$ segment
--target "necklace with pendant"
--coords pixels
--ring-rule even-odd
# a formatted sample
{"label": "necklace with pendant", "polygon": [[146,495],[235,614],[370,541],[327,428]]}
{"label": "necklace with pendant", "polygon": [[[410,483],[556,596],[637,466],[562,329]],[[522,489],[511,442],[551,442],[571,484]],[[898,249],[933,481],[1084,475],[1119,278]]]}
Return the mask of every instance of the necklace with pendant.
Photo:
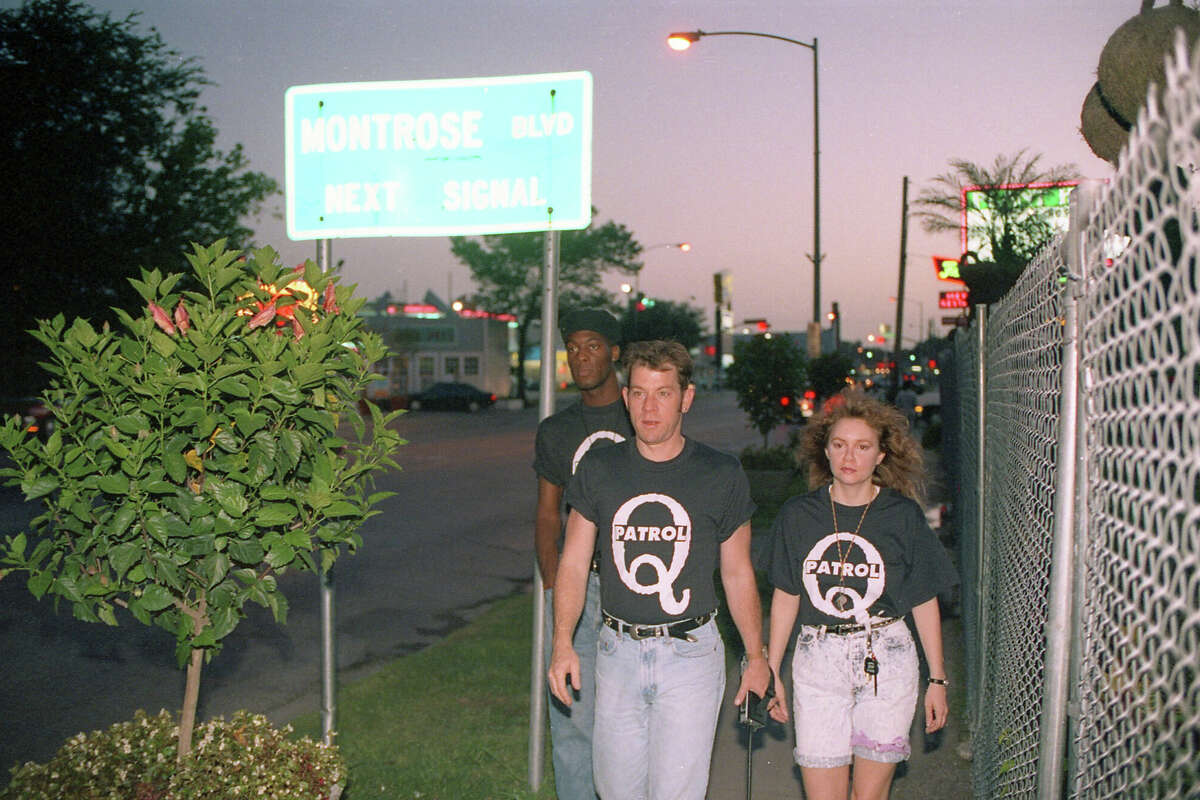
{"label": "necklace with pendant", "polygon": [[[841,545],[843,540],[837,518],[835,503],[832,494],[832,483],[829,489],[829,497],[839,563],[839,586],[843,586],[846,569],[846,561],[851,549],[849,541],[844,553]],[[841,612],[847,611],[850,605],[850,600],[844,593],[839,592],[833,601],[834,606]],[[868,502],[861,515],[858,523],[852,536],[857,537],[867,514],[878,492],[876,492]]]}

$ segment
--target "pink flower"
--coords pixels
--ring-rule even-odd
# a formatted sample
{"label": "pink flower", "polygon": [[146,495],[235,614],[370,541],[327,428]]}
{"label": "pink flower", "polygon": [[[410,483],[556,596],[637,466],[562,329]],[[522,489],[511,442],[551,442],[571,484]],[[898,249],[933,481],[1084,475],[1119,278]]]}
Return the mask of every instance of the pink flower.
{"label": "pink flower", "polygon": [[298,318],[294,316],[291,319],[291,324],[293,329],[295,340],[298,341],[305,335],[305,331]]}
{"label": "pink flower", "polygon": [[256,314],[249,319],[248,328],[251,330],[261,327],[269,323],[276,316],[276,307],[275,302],[273,299],[269,304]]}
{"label": "pink flower", "polygon": [[323,310],[327,313],[340,313],[340,309],[337,304],[334,284],[331,281],[326,287],[323,300]]}
{"label": "pink flower", "polygon": [[174,311],[174,321],[180,333],[186,333],[190,327],[190,318],[181,298]]}
{"label": "pink flower", "polygon": [[154,302],[148,302],[148,308],[156,325],[163,331],[169,335],[176,336],[176,329],[170,318],[165,310]]}

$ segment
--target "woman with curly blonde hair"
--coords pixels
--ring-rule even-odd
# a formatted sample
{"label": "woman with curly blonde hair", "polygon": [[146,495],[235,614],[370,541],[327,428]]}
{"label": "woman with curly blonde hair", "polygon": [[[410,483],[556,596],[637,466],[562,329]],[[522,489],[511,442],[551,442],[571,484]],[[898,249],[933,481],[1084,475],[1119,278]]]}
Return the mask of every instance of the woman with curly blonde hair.
{"label": "woman with curly blonde hair", "polygon": [[779,672],[797,616],[801,624],[792,664],[796,747],[794,753],[809,800],[846,799],[852,784],[855,800],[886,800],[896,764],[909,756],[908,732],[916,704],[918,676],[915,643],[902,619],[911,612],[931,676],[925,695],[926,731],[943,728],[948,712],[938,596],[958,581],[944,548],[929,528],[918,501],[923,478],[921,450],[908,431],[907,419],[896,409],[852,390],[838,396],[805,428],[801,448],[809,464],[811,492],[788,499],[775,519],[771,544],[762,565],[774,587],[768,659],[777,692],[769,707],[772,718],[787,723],[789,710]]}
{"label": "woman with curly blonde hair", "polygon": [[923,453],[918,443],[910,434],[906,417],[898,408],[872,399],[860,391],[847,390],[836,396],[824,413],[812,419],[803,431],[800,447],[802,460],[809,465],[809,486],[814,489],[830,483],[833,478],[829,459],[824,454],[832,428],[846,417],[861,419],[877,432],[881,449],[886,456],[876,469],[872,480],[876,485],[890,487],[919,503],[923,501]]}

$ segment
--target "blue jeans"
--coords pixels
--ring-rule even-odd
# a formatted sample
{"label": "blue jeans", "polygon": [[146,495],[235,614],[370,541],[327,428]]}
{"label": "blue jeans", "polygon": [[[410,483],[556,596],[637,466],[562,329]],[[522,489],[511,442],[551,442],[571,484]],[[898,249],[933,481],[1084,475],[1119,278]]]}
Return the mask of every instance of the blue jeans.
{"label": "blue jeans", "polygon": [[594,758],[597,791],[604,800],[703,800],[706,793],[718,714],[725,687],[725,648],[714,619],[691,632],[695,642],[666,637],[637,640],[606,627],[601,629],[596,668],[597,689]]}
{"label": "blue jeans", "polygon": [[[593,571],[589,576],[583,612],[574,634],[573,645],[580,659],[582,689],[574,694],[572,707],[566,707],[549,693],[549,717],[556,792],[559,800],[596,800],[596,791],[594,785],[592,761],[596,682],[594,678],[598,637],[601,628],[599,576]],[[549,667],[553,637],[553,589],[545,591],[545,667]]]}

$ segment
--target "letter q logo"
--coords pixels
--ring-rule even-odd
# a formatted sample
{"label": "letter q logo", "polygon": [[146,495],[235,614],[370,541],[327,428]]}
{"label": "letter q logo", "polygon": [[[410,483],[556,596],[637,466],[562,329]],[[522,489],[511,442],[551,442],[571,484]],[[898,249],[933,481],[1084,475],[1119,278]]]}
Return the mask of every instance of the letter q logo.
{"label": "letter q logo", "polygon": [[[626,565],[624,537],[617,534],[616,530],[623,530],[635,510],[645,504],[659,504],[667,508],[677,529],[687,525],[686,530],[691,531],[690,517],[680,503],[666,495],[652,493],[636,496],[625,502],[617,511],[613,519],[612,547],[615,564],[622,583],[636,593],[644,595],[658,594],[660,606],[666,614],[675,615],[683,613],[690,601],[690,588],[682,590],[679,599],[675,598],[673,584],[686,563],[690,547],[691,536],[675,538],[670,568],[654,553],[642,553]],[[656,579],[653,584],[642,584],[637,579],[637,571],[643,566],[648,566],[654,571]]]}

